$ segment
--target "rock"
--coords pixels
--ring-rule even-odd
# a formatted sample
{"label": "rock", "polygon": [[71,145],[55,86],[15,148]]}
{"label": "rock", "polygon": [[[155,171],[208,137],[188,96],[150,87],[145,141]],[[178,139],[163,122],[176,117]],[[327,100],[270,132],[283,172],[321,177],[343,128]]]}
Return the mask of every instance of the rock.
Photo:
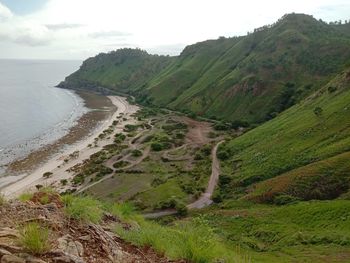
{"label": "rock", "polygon": [[83,241],[87,241],[91,240],[91,237],[88,235],[84,235],[86,236],[82,236],[78,238]]}
{"label": "rock", "polygon": [[32,257],[32,258],[27,259],[26,262],[27,263],[48,263],[40,259]]}
{"label": "rock", "polygon": [[0,231],[0,237],[17,237],[15,238],[19,237],[19,234],[17,230],[9,228],[5,227],[7,228],[1,228]]}
{"label": "rock", "polygon": [[82,259],[78,257],[66,255],[67,256],[64,256],[53,258],[53,262],[58,263],[84,263],[86,262]]}
{"label": "rock", "polygon": [[26,253],[19,253],[15,255],[17,256],[24,259],[26,263],[46,263],[46,262],[31,255]]}
{"label": "rock", "polygon": [[0,259],[2,255],[3,256],[6,255],[10,255],[12,254],[8,251],[4,249],[1,249],[0,247]]}
{"label": "rock", "polygon": [[74,241],[72,237],[70,235],[66,235],[58,239],[58,249],[62,251],[65,254],[70,256],[70,255],[78,257],[81,256],[83,256],[84,252],[84,250],[83,246],[80,242],[76,241]]}
{"label": "rock", "polygon": [[12,255],[4,255],[1,259],[1,263],[26,263],[25,259]]}

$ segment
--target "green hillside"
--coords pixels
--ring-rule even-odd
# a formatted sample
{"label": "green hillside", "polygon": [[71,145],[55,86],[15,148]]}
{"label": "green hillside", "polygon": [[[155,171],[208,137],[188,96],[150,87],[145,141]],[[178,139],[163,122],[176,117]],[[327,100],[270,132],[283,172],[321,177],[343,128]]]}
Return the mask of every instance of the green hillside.
{"label": "green hillside", "polygon": [[190,111],[200,115],[228,120],[245,120],[255,124],[270,119],[326,84],[333,76],[350,64],[350,44],[349,25],[330,25],[307,15],[297,14],[288,14],[275,23],[255,30],[246,36],[229,38],[222,37],[216,40],[210,40],[187,46],[178,57],[169,57],[150,55],[140,50],[124,49],[106,54],[101,54],[84,62],[80,70],[68,77],[60,86],[71,88],[89,88],[104,87],[107,91],[129,93],[135,96],[138,102],[145,104],[152,103],[156,105],[183,111]]}
{"label": "green hillside", "polygon": [[276,118],[245,134],[228,142],[220,150],[228,152],[231,158],[224,162],[224,172],[230,179],[230,184],[237,190],[228,192],[222,191],[226,198],[235,198],[243,196],[246,198],[261,202],[283,202],[282,198],[296,198],[305,200],[316,199],[332,199],[344,194],[349,190],[350,182],[350,166],[349,162],[350,152],[350,71],[346,70],[318,91],[303,101],[287,110]]}
{"label": "green hillside", "polygon": [[127,48],[111,52],[107,54],[103,53],[100,54],[83,62],[79,70],[66,78],[66,80],[57,86],[64,88],[94,90],[110,94],[111,90],[123,93],[127,92],[131,92],[136,89],[144,87],[144,85],[170,63],[173,59],[168,56],[149,55],[147,52],[137,49],[127,49]]}

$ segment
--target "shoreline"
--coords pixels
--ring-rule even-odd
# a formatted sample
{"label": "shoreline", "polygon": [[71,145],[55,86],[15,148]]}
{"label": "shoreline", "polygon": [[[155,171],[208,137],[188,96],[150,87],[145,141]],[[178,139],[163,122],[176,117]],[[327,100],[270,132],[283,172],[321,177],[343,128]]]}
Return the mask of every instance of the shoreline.
{"label": "shoreline", "polygon": [[[82,162],[93,154],[101,150],[106,145],[111,142],[107,140],[101,143],[96,147],[90,147],[88,146],[94,144],[96,138],[116,120],[119,115],[130,116],[138,110],[137,106],[129,104],[124,97],[114,96],[109,96],[107,97],[116,108],[114,112],[97,127],[91,134],[77,142],[69,145],[68,148],[52,156],[48,160],[41,164],[35,169],[25,176],[19,176],[17,181],[11,182],[6,186],[2,188],[0,192],[7,198],[13,198],[24,192],[34,190],[36,185],[48,186],[52,186],[58,183],[62,180],[67,180],[72,178],[72,174],[68,170],[75,165]],[[68,158],[75,152],[79,152],[79,156],[66,162],[64,160]],[[43,178],[43,174],[47,172],[52,172],[53,176],[47,179]],[[131,123],[127,119],[124,123],[119,123],[117,128],[121,128],[126,122]],[[65,189],[65,187],[61,187],[61,191]]]}
{"label": "shoreline", "polygon": [[6,181],[15,181],[15,177],[22,176],[22,177],[30,173],[47,161],[53,156],[63,152],[67,147],[80,141],[87,137],[103,122],[110,117],[116,109],[112,102],[107,97],[86,92],[74,92],[74,96],[78,96],[83,101],[83,105],[86,110],[83,115],[76,119],[74,124],[69,128],[67,132],[57,139],[42,146],[30,152],[23,157],[17,158],[6,164],[6,168],[4,176],[0,177],[0,189],[7,186],[8,182]]}

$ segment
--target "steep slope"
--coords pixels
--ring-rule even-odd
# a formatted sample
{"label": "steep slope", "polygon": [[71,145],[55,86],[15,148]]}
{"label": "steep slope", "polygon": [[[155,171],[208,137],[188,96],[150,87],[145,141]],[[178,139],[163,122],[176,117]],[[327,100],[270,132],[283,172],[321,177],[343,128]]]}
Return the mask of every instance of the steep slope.
{"label": "steep slope", "polygon": [[59,84],[58,86],[63,88],[96,90],[102,92],[110,93],[110,90],[118,91],[122,93],[131,92],[135,89],[142,87],[147,84],[148,81],[155,76],[173,60],[168,56],[149,55],[144,51],[137,49],[121,49],[107,54],[102,53],[92,58],[86,59],[78,71],[67,77],[65,81]]}
{"label": "steep slope", "polygon": [[246,198],[262,201],[273,201],[278,195],[285,194],[306,200],[313,199],[330,199],[335,198],[348,191],[350,184],[350,166],[348,160],[350,149],[350,70],[348,69],[336,77],[321,89],[297,105],[292,107],[276,118],[249,132],[227,143],[220,151],[226,150],[231,156],[230,160],[226,161],[224,171],[231,179],[231,185],[235,187],[236,191],[227,192],[227,197],[240,196],[244,195],[242,188],[251,190]]}
{"label": "steep slope", "polygon": [[127,50],[116,51],[109,54],[101,54],[86,61],[80,70],[69,77],[61,86],[70,88],[98,86],[102,86],[110,90],[126,92],[135,96],[138,102],[146,104],[150,103],[160,106],[183,111],[188,111],[209,117],[215,117],[229,121],[238,120],[245,120],[255,124],[270,119],[326,84],[334,75],[349,65],[350,57],[350,36],[347,30],[348,25],[329,25],[310,16],[301,14],[288,14],[274,24],[257,29],[252,33],[242,37],[226,38],[222,37],[216,40],[209,40],[186,47],[178,57],[171,57],[153,56],[141,51]]}

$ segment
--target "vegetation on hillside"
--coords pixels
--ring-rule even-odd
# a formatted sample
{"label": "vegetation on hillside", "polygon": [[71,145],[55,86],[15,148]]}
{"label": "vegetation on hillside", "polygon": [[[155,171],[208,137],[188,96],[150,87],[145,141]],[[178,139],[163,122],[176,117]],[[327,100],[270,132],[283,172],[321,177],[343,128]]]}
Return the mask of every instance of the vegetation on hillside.
{"label": "vegetation on hillside", "polygon": [[[336,198],[348,191],[350,186],[350,179],[349,175],[350,169],[348,162],[350,147],[350,71],[346,70],[331,81],[321,89],[305,100],[286,111],[276,118],[245,134],[226,143],[220,150],[229,152],[230,158],[223,163],[223,173],[229,177],[229,183],[234,191],[224,193],[227,198],[236,198],[247,194],[243,190],[249,188],[249,194],[244,197],[263,202],[271,202],[280,195],[288,195],[305,200],[314,199],[331,199]],[[317,108],[322,109],[315,112]]]}
{"label": "vegetation on hillside", "polygon": [[272,25],[259,28],[246,36],[204,41],[186,47],[178,57],[169,57],[150,55],[140,50],[124,49],[106,54],[101,54],[84,62],[80,70],[68,77],[60,86],[70,88],[93,89],[103,91],[128,93],[136,97],[136,101],[146,105],[150,104],[193,113],[212,118],[218,118],[231,121],[247,121],[251,123],[259,123],[273,118],[283,111],[317,90],[330,80],[334,74],[349,66],[350,52],[350,36],[347,29],[350,25],[330,24],[315,19],[311,16],[299,14],[288,14]]}

